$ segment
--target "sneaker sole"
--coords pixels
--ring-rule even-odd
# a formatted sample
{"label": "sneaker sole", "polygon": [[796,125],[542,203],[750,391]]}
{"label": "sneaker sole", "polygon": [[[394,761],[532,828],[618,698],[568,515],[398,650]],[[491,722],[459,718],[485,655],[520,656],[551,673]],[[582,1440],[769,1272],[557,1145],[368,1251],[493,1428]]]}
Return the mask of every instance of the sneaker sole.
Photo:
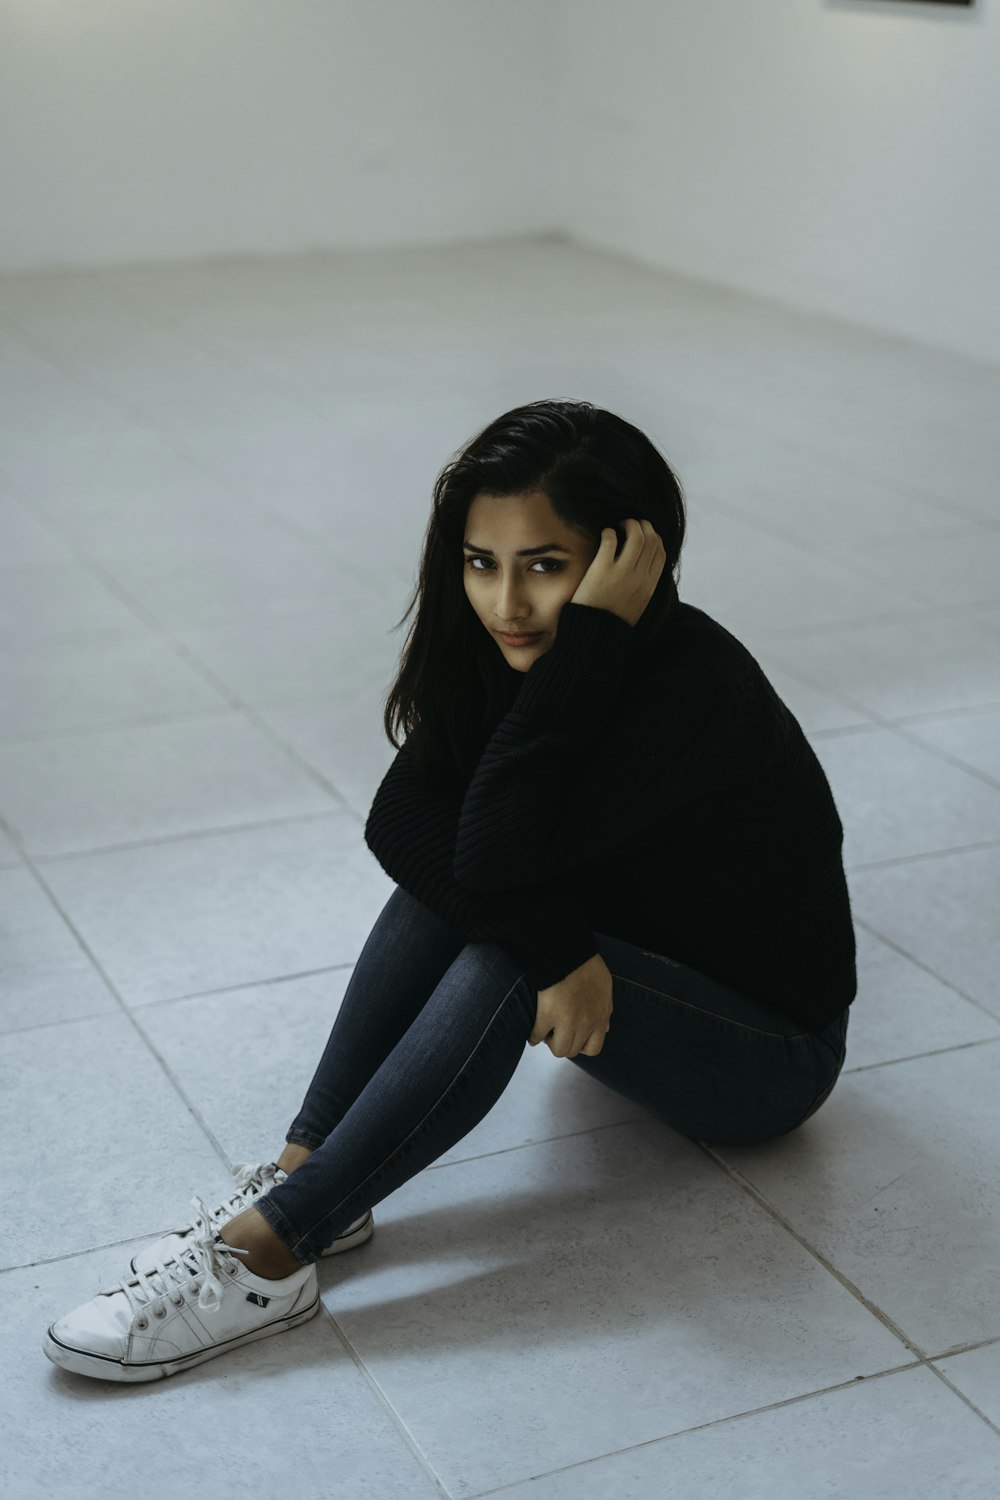
{"label": "sneaker sole", "polygon": [[54,1337],[50,1326],[43,1343],[43,1352],[56,1365],[74,1373],[122,1383],[148,1382],[167,1377],[207,1361],[233,1349],[296,1327],[314,1317],[320,1310],[320,1301],[318,1293],[313,1302],[296,1313],[206,1349],[201,1349],[174,1361],[158,1361],[129,1365],[111,1358],[88,1353],[64,1344]]}
{"label": "sneaker sole", "polygon": [[372,1213],[370,1209],[361,1224],[353,1232],[340,1235],[325,1249],[321,1253],[321,1257],[328,1257],[341,1253],[369,1240],[372,1236],[374,1227]]}

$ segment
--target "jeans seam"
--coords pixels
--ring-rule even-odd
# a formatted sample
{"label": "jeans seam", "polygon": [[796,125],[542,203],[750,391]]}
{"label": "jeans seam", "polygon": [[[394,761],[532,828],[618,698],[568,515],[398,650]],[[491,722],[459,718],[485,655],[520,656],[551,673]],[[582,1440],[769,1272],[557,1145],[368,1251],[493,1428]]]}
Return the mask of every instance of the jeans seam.
{"label": "jeans seam", "polygon": [[[403,1154],[414,1139],[420,1135],[435,1114],[453,1092],[478,1054],[505,1005],[519,985],[523,982],[524,976],[520,975],[497,1006],[459,1071],[448,1082],[433,1104],[429,1107],[422,1118],[411,1130],[402,1142],[379,1163],[353,1191],[358,1192],[369,1185]],[[289,1248],[297,1254],[296,1246],[301,1245],[314,1231],[318,1225],[341,1205],[337,1204],[309,1227]]]}

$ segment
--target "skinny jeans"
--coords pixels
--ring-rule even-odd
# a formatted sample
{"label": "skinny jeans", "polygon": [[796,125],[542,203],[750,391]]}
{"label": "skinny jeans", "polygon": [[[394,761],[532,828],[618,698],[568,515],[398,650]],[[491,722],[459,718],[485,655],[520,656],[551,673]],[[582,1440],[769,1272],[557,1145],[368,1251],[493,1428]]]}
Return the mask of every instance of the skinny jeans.
{"label": "skinny jeans", "polygon": [[[254,1205],[297,1259],[308,1265],[349,1224],[455,1145],[484,1118],[508,1086],[535,1023],[537,993],[514,954],[495,942],[472,942],[400,887],[396,887],[372,928],[355,966],[320,1062],[285,1140],[311,1148],[313,1155]],[[756,1144],[792,1131],[820,1108],[836,1084],[845,1057],[848,1010],[817,1032],[692,968],[599,931],[594,938],[613,979],[611,1026],[598,1057],[579,1054],[568,1061],[689,1138],[713,1144]]]}

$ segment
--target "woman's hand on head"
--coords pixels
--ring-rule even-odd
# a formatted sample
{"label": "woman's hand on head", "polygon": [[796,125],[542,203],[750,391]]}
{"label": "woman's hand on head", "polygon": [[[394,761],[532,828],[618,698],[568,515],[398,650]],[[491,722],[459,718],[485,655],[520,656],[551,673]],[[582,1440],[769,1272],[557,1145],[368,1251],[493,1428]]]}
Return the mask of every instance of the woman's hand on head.
{"label": "woman's hand on head", "polygon": [[617,534],[614,528],[603,528],[598,551],[569,602],[605,609],[617,615],[631,626],[635,625],[651,599],[665,567],[666,555],[662,541],[649,521],[628,518],[622,523],[626,536],[620,555],[616,557]]}
{"label": "woman's hand on head", "polygon": [[580,1053],[593,1057],[600,1053],[610,1025],[613,983],[612,976],[600,954],[596,954],[558,983],[538,992],[535,1025],[529,1037],[530,1046],[545,1041],[554,1056],[571,1058]]}

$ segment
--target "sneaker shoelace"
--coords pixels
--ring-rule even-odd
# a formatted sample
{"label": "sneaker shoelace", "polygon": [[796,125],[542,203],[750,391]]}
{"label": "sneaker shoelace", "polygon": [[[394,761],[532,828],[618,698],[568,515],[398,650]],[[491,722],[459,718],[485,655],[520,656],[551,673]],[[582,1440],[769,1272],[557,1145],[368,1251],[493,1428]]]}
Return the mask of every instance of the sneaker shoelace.
{"label": "sneaker shoelace", "polygon": [[[226,1200],[211,1211],[211,1219],[218,1225],[233,1217],[256,1198],[268,1192],[278,1179],[279,1170],[274,1162],[262,1164],[236,1163],[232,1169],[236,1182],[236,1191]],[[282,1180],[285,1174],[281,1173]]]}
{"label": "sneaker shoelace", "polygon": [[159,1263],[146,1272],[138,1271],[134,1278],[122,1282],[114,1291],[122,1291],[127,1298],[140,1330],[148,1325],[148,1316],[165,1317],[168,1298],[176,1307],[183,1305],[185,1289],[197,1290],[197,1305],[212,1312],[220,1307],[224,1286],[223,1277],[237,1274],[238,1264],[234,1257],[249,1253],[227,1245],[218,1236],[213,1214],[206,1207],[202,1199],[196,1196],[191,1201],[198,1212],[190,1230],[191,1240],[178,1258]]}

